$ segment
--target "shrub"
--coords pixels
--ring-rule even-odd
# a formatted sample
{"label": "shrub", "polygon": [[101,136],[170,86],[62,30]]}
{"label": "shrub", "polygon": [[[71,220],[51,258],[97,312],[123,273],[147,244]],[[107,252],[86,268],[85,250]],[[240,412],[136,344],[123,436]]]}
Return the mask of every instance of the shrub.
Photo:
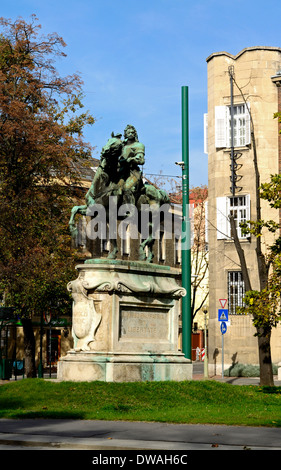
{"label": "shrub", "polygon": [[[232,366],[231,366],[226,370],[224,371],[224,375],[230,377],[259,377],[260,373],[260,367],[257,365],[253,365],[236,363]],[[273,367],[273,374],[277,376],[278,370],[277,365],[273,364],[272,369]]]}

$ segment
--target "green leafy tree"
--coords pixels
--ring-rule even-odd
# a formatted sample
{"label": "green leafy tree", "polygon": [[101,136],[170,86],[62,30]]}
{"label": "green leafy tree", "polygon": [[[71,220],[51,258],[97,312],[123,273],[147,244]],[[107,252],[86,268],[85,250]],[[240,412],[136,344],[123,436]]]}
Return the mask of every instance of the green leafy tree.
{"label": "green leafy tree", "polygon": [[[270,350],[270,341],[272,328],[276,327],[281,318],[281,254],[281,237],[277,236],[272,246],[270,246],[266,258],[267,274],[266,281],[263,285],[260,291],[248,289],[244,298],[244,307],[239,309],[242,313],[246,313],[252,315],[253,323],[257,331],[256,335],[260,337],[260,344],[266,353],[263,356],[263,360],[272,372],[272,364]],[[281,175],[271,175],[270,182],[262,183],[259,189],[260,198],[268,201],[271,207],[279,210],[281,207]],[[264,221],[262,218],[255,221],[250,221],[246,224],[241,224],[243,232],[253,234],[257,239],[261,237],[263,229],[266,229],[273,233],[277,233],[280,229],[280,224],[273,220]],[[273,378],[269,384],[273,385]]]}
{"label": "green leafy tree", "polygon": [[73,275],[73,264],[74,256],[68,231],[68,219],[73,198],[73,187],[79,185],[76,163],[90,162],[92,147],[83,140],[83,127],[94,123],[94,118],[87,112],[82,112],[82,79],[77,75],[60,78],[54,65],[56,57],[65,56],[63,39],[55,33],[45,36],[39,35],[41,27],[33,14],[29,23],[20,18],[13,22],[8,19],[0,18],[1,33],[0,39],[0,288],[6,305],[16,307],[16,313],[21,318],[24,330],[27,377],[35,377],[35,360],[34,335],[32,329],[32,317],[56,309],[63,313],[68,310],[70,304],[66,285]]}

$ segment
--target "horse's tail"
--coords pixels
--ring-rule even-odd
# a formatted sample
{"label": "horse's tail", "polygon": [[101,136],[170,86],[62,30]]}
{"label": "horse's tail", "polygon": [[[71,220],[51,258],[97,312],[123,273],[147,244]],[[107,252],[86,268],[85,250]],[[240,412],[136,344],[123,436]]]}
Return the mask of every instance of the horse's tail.
{"label": "horse's tail", "polygon": [[161,189],[159,189],[159,193],[161,194],[161,202],[164,203],[170,203],[170,199],[167,193],[165,193],[167,192]]}

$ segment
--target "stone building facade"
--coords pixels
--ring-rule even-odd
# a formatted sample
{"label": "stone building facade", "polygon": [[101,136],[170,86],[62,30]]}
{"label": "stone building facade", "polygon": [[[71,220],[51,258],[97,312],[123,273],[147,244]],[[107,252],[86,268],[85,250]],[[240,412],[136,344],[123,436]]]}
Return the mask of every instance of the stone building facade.
{"label": "stone building facade", "polygon": [[[273,116],[280,108],[281,48],[269,47],[248,47],[236,55],[225,52],[213,53],[207,59],[208,81],[208,112],[205,118],[205,151],[208,155],[208,232],[210,269],[209,274],[210,297],[209,302],[209,375],[221,373],[222,367],[222,336],[218,319],[218,309],[221,308],[220,299],[227,299],[228,316],[227,331],[224,335],[224,370],[236,362],[243,364],[258,364],[258,344],[251,318],[245,315],[237,315],[237,306],[242,306],[245,288],[238,256],[231,236],[228,215],[232,213],[235,219],[239,237],[248,263],[250,277],[253,289],[259,289],[258,272],[255,249],[256,245],[255,237],[243,235],[239,227],[239,222],[256,219],[255,176],[253,158],[253,145],[256,144],[258,164],[261,183],[269,181],[271,175],[280,172],[280,138],[278,121]],[[272,334],[272,357],[273,363],[281,362],[281,328],[277,327]],[[278,211],[271,209],[266,201],[261,201],[262,219],[279,221]],[[262,238],[263,251],[272,241],[272,236],[268,231]],[[251,118],[254,129],[255,143],[252,135]],[[233,112],[231,117],[231,101]],[[232,158],[234,167],[231,169]]]}

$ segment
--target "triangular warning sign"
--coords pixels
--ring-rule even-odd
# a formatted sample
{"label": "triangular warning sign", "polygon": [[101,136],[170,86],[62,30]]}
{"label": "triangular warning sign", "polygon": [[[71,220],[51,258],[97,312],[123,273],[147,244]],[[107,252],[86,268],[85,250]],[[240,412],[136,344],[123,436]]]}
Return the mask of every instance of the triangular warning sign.
{"label": "triangular warning sign", "polygon": [[227,299],[219,299],[219,301],[222,307],[223,310],[227,302]]}

